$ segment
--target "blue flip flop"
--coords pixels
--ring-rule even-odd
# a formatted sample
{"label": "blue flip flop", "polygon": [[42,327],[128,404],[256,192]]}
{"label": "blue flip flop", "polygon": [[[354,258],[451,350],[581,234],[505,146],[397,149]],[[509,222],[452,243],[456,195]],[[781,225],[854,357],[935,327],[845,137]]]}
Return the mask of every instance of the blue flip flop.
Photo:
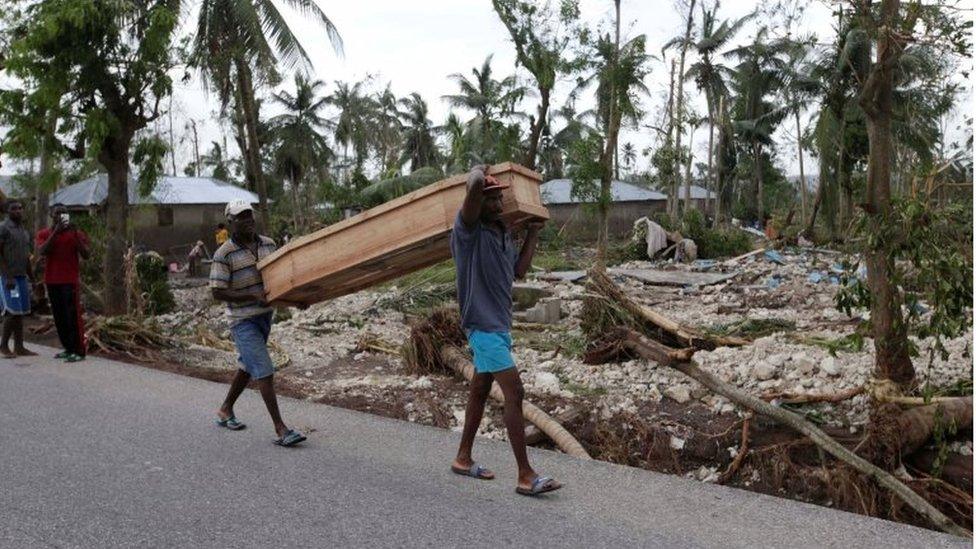
{"label": "blue flip flop", "polygon": [[285,434],[278,439],[274,439],[274,444],[284,447],[290,447],[298,444],[306,440],[306,437],[299,432],[289,429]]}
{"label": "blue flip flop", "polygon": [[530,488],[528,489],[520,487],[516,487],[516,492],[521,495],[532,496],[536,496],[560,489],[562,485],[555,482],[553,478],[540,476],[534,479]]}
{"label": "blue flip flop", "polygon": [[247,426],[238,420],[233,416],[226,419],[222,419],[218,418],[215,422],[218,426],[226,428],[234,431],[243,429]]}
{"label": "blue flip flop", "polygon": [[[451,469],[454,473],[462,476],[466,476],[483,480],[492,480],[494,477],[492,472],[488,469],[481,466],[474,462],[469,468],[465,469],[452,466]],[[484,476],[487,474],[492,474],[492,476]]]}

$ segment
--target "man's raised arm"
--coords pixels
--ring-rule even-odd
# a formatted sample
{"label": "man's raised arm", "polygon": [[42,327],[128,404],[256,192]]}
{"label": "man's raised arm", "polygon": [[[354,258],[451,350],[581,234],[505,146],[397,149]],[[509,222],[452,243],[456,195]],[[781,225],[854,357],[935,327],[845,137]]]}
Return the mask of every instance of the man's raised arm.
{"label": "man's raised arm", "polygon": [[461,210],[461,217],[464,224],[469,227],[473,226],[478,220],[480,216],[483,199],[483,190],[485,183],[485,177],[490,167],[486,165],[475,166],[468,175],[467,188],[466,195]]}

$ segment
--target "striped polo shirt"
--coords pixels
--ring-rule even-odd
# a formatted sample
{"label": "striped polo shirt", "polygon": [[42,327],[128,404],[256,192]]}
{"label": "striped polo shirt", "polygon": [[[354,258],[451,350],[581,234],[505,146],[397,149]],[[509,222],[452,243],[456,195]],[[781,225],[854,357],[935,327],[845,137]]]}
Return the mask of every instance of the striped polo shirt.
{"label": "striped polo shirt", "polygon": [[[263,281],[257,267],[258,262],[275,251],[276,247],[274,240],[260,235],[256,257],[252,248],[237,243],[233,238],[229,239],[215,251],[210,274],[210,287],[240,291],[255,288],[263,288]],[[232,321],[240,320],[270,312],[274,309],[256,302],[228,303],[227,315]]]}

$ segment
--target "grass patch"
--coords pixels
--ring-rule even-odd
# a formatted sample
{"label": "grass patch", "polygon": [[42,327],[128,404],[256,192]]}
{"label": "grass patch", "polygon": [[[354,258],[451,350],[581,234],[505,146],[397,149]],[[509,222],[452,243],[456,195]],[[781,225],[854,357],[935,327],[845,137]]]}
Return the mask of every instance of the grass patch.
{"label": "grass patch", "polygon": [[539,352],[548,353],[554,353],[558,350],[562,356],[570,358],[581,358],[586,347],[586,341],[583,334],[571,335],[562,330],[554,328],[546,331],[522,330],[515,326],[512,332],[513,338],[517,344],[527,347]]}
{"label": "grass patch", "polygon": [[563,384],[563,388],[573,393],[578,396],[601,396],[606,395],[608,391],[605,387],[590,387],[572,382]]}
{"label": "grass patch", "polygon": [[803,337],[796,338],[797,342],[808,345],[821,347],[827,350],[831,356],[836,356],[838,352],[861,352],[864,348],[864,337],[858,333],[853,333],[837,338],[826,338],[817,336]]}

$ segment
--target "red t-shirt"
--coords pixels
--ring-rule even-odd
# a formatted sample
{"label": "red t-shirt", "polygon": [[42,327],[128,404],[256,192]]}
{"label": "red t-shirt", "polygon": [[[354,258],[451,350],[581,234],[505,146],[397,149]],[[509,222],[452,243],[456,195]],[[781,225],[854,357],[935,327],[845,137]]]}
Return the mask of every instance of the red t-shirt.
{"label": "red t-shirt", "polygon": [[[49,284],[79,284],[80,280],[79,267],[79,251],[83,243],[88,245],[88,236],[79,229],[73,229],[59,233],[55,236],[45,257],[44,283]],[[52,230],[48,228],[44,228],[37,233],[35,241],[38,249],[49,237]]]}

